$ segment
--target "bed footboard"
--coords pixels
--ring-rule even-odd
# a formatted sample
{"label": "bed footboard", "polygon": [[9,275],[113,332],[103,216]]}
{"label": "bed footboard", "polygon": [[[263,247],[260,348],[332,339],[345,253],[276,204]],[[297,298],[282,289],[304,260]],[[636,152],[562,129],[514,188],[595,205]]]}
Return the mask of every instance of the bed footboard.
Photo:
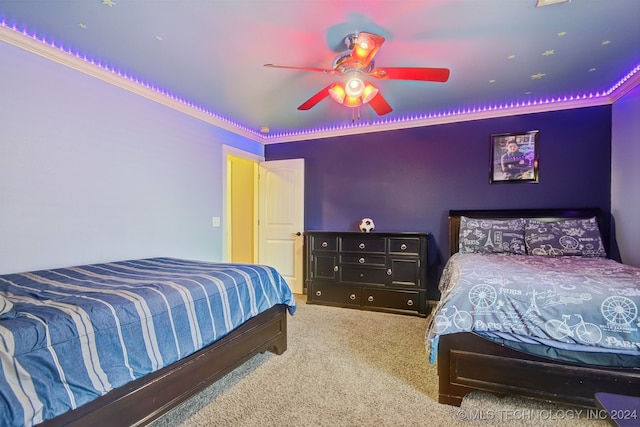
{"label": "bed footboard", "polygon": [[258,353],[270,351],[280,355],[287,350],[287,308],[283,305],[277,305],[253,318],[222,339],[182,360],[163,369],[134,381],[103,396],[81,407],[38,425],[42,427],[67,426],[107,427],[113,425],[113,420],[117,420],[120,425],[142,426],[153,421],[204,389]]}
{"label": "bed footboard", "polygon": [[465,395],[473,391],[485,391],[500,395],[515,395],[550,402],[590,408],[597,408],[594,396],[596,392],[607,392],[617,394],[627,394],[632,390],[640,390],[640,369],[619,369],[581,366],[549,360],[525,354],[486,340],[472,333],[458,333],[440,337],[438,351],[439,402],[459,407]]}

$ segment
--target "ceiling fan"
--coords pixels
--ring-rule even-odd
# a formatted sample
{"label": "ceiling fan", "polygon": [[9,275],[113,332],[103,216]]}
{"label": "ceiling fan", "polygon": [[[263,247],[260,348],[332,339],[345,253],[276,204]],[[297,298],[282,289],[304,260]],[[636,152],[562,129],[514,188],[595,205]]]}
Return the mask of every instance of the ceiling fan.
{"label": "ceiling fan", "polygon": [[365,79],[369,77],[380,79],[405,80],[440,82],[447,82],[451,70],[444,68],[405,67],[392,67],[376,68],[373,58],[386,39],[382,36],[366,32],[346,36],[345,41],[348,50],[335,58],[330,69],[310,67],[265,64],[266,67],[294,69],[326,73],[327,74],[343,76],[343,81],[330,84],[318,92],[298,107],[299,110],[309,110],[329,95],[336,102],[349,107],[359,107],[364,104],[369,104],[378,115],[385,115],[393,110],[376,87]]}

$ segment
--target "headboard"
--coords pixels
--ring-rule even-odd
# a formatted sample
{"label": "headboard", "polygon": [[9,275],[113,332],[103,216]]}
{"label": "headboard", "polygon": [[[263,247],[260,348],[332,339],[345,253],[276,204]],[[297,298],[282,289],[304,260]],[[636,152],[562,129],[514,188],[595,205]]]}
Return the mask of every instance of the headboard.
{"label": "headboard", "polygon": [[486,219],[530,218],[545,221],[550,221],[566,219],[576,219],[596,217],[602,233],[602,214],[600,209],[596,208],[588,208],[584,209],[525,209],[503,210],[449,210],[449,254],[450,256],[459,251],[460,216],[464,216],[472,218]]}

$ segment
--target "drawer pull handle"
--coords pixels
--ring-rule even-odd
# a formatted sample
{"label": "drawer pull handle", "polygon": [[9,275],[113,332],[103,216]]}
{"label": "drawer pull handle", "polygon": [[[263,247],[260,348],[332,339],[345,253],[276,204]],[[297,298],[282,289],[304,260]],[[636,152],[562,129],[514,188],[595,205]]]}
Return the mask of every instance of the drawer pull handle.
{"label": "drawer pull handle", "polygon": [[365,263],[365,258],[361,258],[357,261],[362,264],[363,263]]}
{"label": "drawer pull handle", "polygon": [[339,268],[338,266],[334,266],[334,270],[333,268],[334,272],[337,272]]}
{"label": "drawer pull handle", "polygon": [[365,244],[364,243],[360,243],[359,246],[360,249],[364,249],[365,248]]}
{"label": "drawer pull handle", "polygon": [[408,306],[413,306],[414,303],[413,300],[408,300],[407,303]]}
{"label": "drawer pull handle", "polygon": [[323,242],[322,242],[321,246],[324,248],[328,247],[328,243],[325,241]]}
{"label": "drawer pull handle", "polygon": [[370,295],[371,296],[368,296],[367,300],[369,301],[367,302],[372,302],[374,301],[374,297]]}
{"label": "drawer pull handle", "polygon": [[320,297],[322,294],[323,293],[319,290],[317,290],[315,294],[316,294],[316,296]]}
{"label": "drawer pull handle", "polygon": [[356,299],[356,295],[355,294],[351,294],[349,298],[352,300],[355,300]]}
{"label": "drawer pull handle", "polygon": [[402,249],[400,250],[405,250],[407,249],[407,245],[403,243],[400,248]]}
{"label": "drawer pull handle", "polygon": [[364,273],[360,273],[359,277],[362,278],[364,278]]}
{"label": "drawer pull handle", "polygon": [[388,269],[387,271],[387,275],[391,276],[392,274],[392,269]]}

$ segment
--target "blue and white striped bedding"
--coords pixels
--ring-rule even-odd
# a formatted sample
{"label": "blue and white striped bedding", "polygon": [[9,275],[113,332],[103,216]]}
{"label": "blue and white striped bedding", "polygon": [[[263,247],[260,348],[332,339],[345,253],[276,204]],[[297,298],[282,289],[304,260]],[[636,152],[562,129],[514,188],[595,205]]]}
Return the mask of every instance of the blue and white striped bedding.
{"label": "blue and white striped bedding", "polygon": [[295,301],[287,284],[274,268],[260,265],[213,263],[166,258],[153,258],[4,275],[0,277],[0,294],[14,307],[0,316],[0,426],[33,425],[82,405],[124,384],[168,365],[218,340],[249,319],[277,304],[287,304],[290,315],[295,312]]}

